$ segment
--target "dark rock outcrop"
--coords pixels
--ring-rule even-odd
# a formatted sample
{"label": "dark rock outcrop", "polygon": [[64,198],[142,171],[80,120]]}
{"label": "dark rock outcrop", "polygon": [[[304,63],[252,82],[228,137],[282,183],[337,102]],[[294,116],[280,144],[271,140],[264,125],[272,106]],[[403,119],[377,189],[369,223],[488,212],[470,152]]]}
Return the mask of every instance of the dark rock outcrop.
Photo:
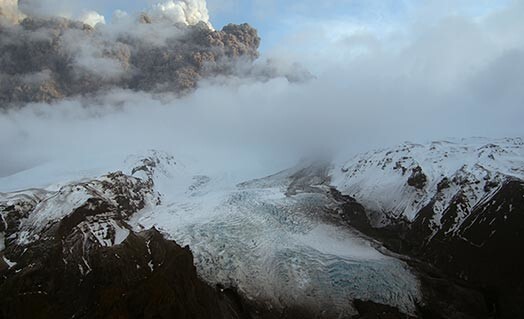
{"label": "dark rock outcrop", "polygon": [[[464,199],[459,195],[452,199],[451,204],[442,214],[442,227],[435,231],[432,222],[434,212],[432,203],[422,209],[412,224],[402,219],[381,228],[373,228],[363,207],[355,207],[354,199],[347,197],[343,206],[345,220],[352,226],[366,234],[383,242],[386,247],[396,252],[414,257],[421,261],[411,260],[409,263],[422,270],[419,276],[425,290],[425,296],[430,295],[426,309],[431,309],[432,313],[446,314],[444,318],[454,318],[450,314],[465,312],[471,318],[515,318],[524,316],[524,273],[524,259],[518,252],[524,245],[524,183],[518,180],[507,180],[494,195],[473,209],[466,219],[459,226],[455,222],[464,204]],[[439,183],[439,189],[446,189],[446,180]],[[441,302],[450,296],[454,296],[447,302]]]}
{"label": "dark rock outcrop", "polygon": [[416,168],[413,168],[411,176],[409,177],[407,182],[409,186],[415,187],[415,188],[419,189],[423,189],[425,186],[427,181],[427,177],[426,176],[423,172],[421,167],[417,166]]}
{"label": "dark rock outcrop", "polygon": [[154,175],[177,164],[171,156],[154,152],[149,156],[135,160],[130,176],[118,171],[90,181],[69,184],[56,191],[35,189],[0,195],[0,238],[2,247],[0,251],[0,319],[39,318],[214,318],[312,319],[317,317],[309,310],[297,306],[279,309],[255,299],[246,299],[232,287],[219,285],[213,287],[204,282],[197,274],[191,250],[167,239],[156,229],[133,229],[127,221],[147,205],[153,208],[161,202],[161,195],[154,190]]}
{"label": "dark rock outcrop", "polygon": [[359,313],[359,315],[354,316],[353,319],[414,319],[416,318],[399,312],[396,308],[385,305],[378,304],[370,301],[356,300],[354,303],[355,307]]}
{"label": "dark rock outcrop", "polygon": [[[56,192],[35,189],[9,194],[0,194],[0,205],[2,250],[0,254],[0,318],[173,318],[249,318],[240,298],[233,289],[217,289],[209,286],[198,277],[193,261],[193,255],[188,247],[183,248],[166,238],[154,228],[146,231],[134,231],[126,221],[147,204],[154,205],[160,203],[160,195],[153,190],[153,173],[163,168],[153,156],[139,160],[133,172],[142,174],[140,178],[116,172],[91,181],[66,185]],[[177,165],[171,157],[166,157],[166,165]]]}
{"label": "dark rock outcrop", "polygon": [[[417,315],[418,318],[427,318],[468,319],[487,318],[488,313],[483,295],[474,288],[461,282],[457,283],[454,279],[422,259],[413,251],[418,243],[410,238],[410,225],[405,221],[400,221],[383,228],[375,228],[369,220],[365,208],[353,198],[342,194],[335,189],[331,189],[332,197],[339,202],[341,209],[339,223],[344,224],[352,228],[358,229],[362,233],[383,243],[385,247],[392,251],[415,257],[415,258],[404,257],[405,261],[415,270],[420,281],[423,298],[420,303]],[[410,318],[406,315],[397,313],[395,309],[390,309],[368,302],[361,302],[362,308],[361,316],[355,318]]]}
{"label": "dark rock outcrop", "polygon": [[[240,298],[233,289],[217,289],[209,286],[198,277],[193,261],[193,255],[188,247],[183,248],[167,239],[155,229],[137,232],[132,230],[125,220],[144,207],[146,201],[154,203],[159,197],[152,189],[151,178],[140,179],[117,172],[93,181],[65,186],[55,194],[36,190],[15,194],[0,204],[0,215],[2,219],[2,237],[6,236],[5,248],[0,254],[0,318],[203,318],[249,318]],[[155,163],[146,158],[137,169],[149,176],[156,167]],[[73,205],[77,198],[85,198],[81,205]],[[61,210],[64,216],[55,216],[56,212]],[[40,222],[33,225],[33,217]]]}
{"label": "dark rock outcrop", "polygon": [[[68,243],[57,241],[47,242],[29,247],[22,258],[17,258],[17,266],[2,272],[3,278],[0,282],[0,318],[195,318],[241,318],[243,311],[226,295],[202,282],[197,276],[190,250],[165,239],[159,232],[153,229],[139,233],[131,233],[123,243],[117,246],[96,249],[81,257],[67,254]],[[79,269],[82,266],[89,267],[83,275]],[[34,255],[43,255],[38,258]]]}
{"label": "dark rock outcrop", "polygon": [[[520,181],[507,181],[494,196],[474,209],[467,219],[456,229],[449,227],[440,230],[430,238],[426,237],[424,242],[420,248],[419,255],[450,274],[475,286],[484,291],[491,311],[501,318],[515,318],[524,316],[524,275],[522,271],[524,267],[524,257],[517,252],[524,246],[524,183]],[[449,208],[452,216],[460,206],[459,198],[456,203]]]}
{"label": "dark rock outcrop", "polygon": [[[524,318],[524,275],[521,270],[524,266],[524,260],[518,252],[524,247],[524,221],[523,217],[524,205],[523,142],[521,138],[488,139],[482,138],[472,138],[452,141],[438,141],[423,145],[405,143],[397,147],[363,154],[345,164],[336,184],[337,189],[358,199],[366,208],[345,214],[347,222],[353,227],[382,242],[389,250],[412,257],[408,262],[422,269],[420,279],[424,285],[436,288],[425,292],[435,303],[429,303],[429,308],[445,313],[444,318],[451,318],[464,311],[472,318]],[[459,289],[452,293],[453,284]]]}

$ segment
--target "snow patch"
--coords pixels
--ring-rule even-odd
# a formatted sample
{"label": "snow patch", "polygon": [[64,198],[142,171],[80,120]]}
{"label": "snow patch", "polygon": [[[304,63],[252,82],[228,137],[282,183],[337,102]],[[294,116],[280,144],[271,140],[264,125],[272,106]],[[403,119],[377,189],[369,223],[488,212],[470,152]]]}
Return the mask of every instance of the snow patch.
{"label": "snow patch", "polygon": [[4,262],[8,265],[9,269],[10,269],[16,266],[18,264],[15,262],[13,262],[8,259],[4,256],[3,257]]}
{"label": "snow patch", "polygon": [[126,240],[130,233],[131,232],[127,229],[118,225],[115,221],[112,221],[112,224],[115,230],[115,234],[114,245],[119,245],[123,243]]}
{"label": "snow patch", "polygon": [[86,238],[92,235],[101,246],[106,247],[110,247],[115,245],[119,245],[126,240],[130,233],[128,229],[119,225],[115,220],[111,219],[105,219],[102,217],[94,221],[88,221],[78,225],[83,232]]}

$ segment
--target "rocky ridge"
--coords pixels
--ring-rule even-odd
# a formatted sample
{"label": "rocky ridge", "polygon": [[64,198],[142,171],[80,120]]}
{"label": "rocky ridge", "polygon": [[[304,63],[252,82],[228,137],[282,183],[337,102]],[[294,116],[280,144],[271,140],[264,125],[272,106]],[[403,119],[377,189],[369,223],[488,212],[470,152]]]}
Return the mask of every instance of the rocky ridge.
{"label": "rocky ridge", "polygon": [[[371,156],[370,165],[362,165],[362,156],[338,168],[328,163],[303,164],[268,177],[230,185],[212,176],[196,174],[167,154],[155,151],[146,156],[130,157],[123,171],[64,184],[59,189],[43,188],[0,194],[1,229],[0,292],[4,317],[24,318],[37,308],[68,317],[76,313],[81,317],[111,317],[112,312],[138,318],[147,314],[169,317],[208,317],[208,311],[221,313],[224,317],[281,318],[335,317],[378,318],[385,313],[394,318],[414,317],[419,318],[513,318],[521,315],[522,260],[514,253],[521,245],[523,182],[518,179],[521,144],[519,138],[471,142],[423,145],[371,153],[386,155],[386,159]],[[376,182],[368,191],[398,183],[395,187],[415,202],[403,201],[404,211],[375,211],[363,197],[368,192],[359,192],[355,181]],[[177,294],[188,289],[196,293],[186,300]],[[382,206],[400,207],[398,203],[383,201]],[[170,297],[156,300],[157,290]],[[405,160],[399,166],[390,156]],[[410,208],[420,205],[420,211],[412,214]],[[447,197],[440,194],[453,190],[457,192]],[[108,282],[107,273],[118,280]],[[172,240],[192,248],[181,248]],[[32,311],[21,304],[35,305]],[[483,170],[470,163],[482,163]],[[85,293],[75,293],[80,286]],[[193,298],[204,302],[195,305]],[[384,175],[374,179],[378,171]]]}
{"label": "rocky ridge", "polygon": [[228,318],[247,318],[239,297],[234,291],[212,288],[198,278],[193,262],[193,256],[188,247],[182,248],[174,242],[167,240],[156,229],[134,232],[127,222],[128,218],[146,205],[160,204],[160,196],[153,189],[153,182],[149,177],[159,162],[146,157],[132,170],[146,178],[141,179],[118,172],[112,173],[95,180],[66,185],[56,192],[31,190],[0,195],[0,208],[2,239],[0,266],[0,318]]}
{"label": "rocky ridge", "polygon": [[364,154],[332,170],[333,185],[344,194],[352,196],[367,209],[354,217],[351,224],[369,235],[382,241],[392,250],[419,258],[428,262],[457,280],[483,292],[490,312],[499,318],[514,318],[524,315],[521,305],[524,278],[521,272],[524,262],[516,253],[524,244],[522,235],[524,202],[524,143],[521,138],[492,140],[478,138],[452,142],[446,141],[422,145],[408,143],[395,148]]}

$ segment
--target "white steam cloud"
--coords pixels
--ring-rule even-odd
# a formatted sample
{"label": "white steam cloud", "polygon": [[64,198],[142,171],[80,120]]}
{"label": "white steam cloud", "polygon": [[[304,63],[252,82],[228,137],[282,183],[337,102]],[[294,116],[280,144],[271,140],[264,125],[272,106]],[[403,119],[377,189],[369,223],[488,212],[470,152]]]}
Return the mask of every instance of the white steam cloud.
{"label": "white steam cloud", "polygon": [[99,24],[104,24],[106,23],[105,18],[104,16],[94,11],[86,11],[77,18],[84,23],[93,27],[94,27]]}
{"label": "white steam cloud", "polygon": [[19,20],[23,18],[23,14],[18,10],[18,0],[0,0],[0,23],[2,19],[3,20],[10,23],[17,23]]}
{"label": "white steam cloud", "polygon": [[151,15],[155,18],[164,19],[177,23],[182,23],[188,25],[194,25],[201,21],[206,23],[211,27],[206,0],[188,0],[176,1],[170,0],[172,1],[167,1],[154,5],[150,11]]}
{"label": "white steam cloud", "polygon": [[[0,0],[0,12],[12,22],[17,22],[25,16],[21,12],[30,16],[43,17],[49,17],[58,16],[78,20],[83,22],[93,27],[100,23],[105,24],[107,19],[98,12],[79,6],[75,1],[63,0]],[[174,23],[181,23],[187,25],[194,25],[202,21],[211,27],[206,0],[170,0],[153,4],[147,12],[155,19],[160,20],[165,20]],[[124,11],[118,9],[114,16],[121,17],[128,14]]]}

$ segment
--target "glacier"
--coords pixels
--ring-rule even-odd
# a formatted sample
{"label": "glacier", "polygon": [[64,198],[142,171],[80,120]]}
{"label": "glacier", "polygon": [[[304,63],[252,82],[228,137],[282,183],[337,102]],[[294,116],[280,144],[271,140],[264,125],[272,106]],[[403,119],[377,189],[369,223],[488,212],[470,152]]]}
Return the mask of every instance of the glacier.
{"label": "glacier", "polygon": [[287,172],[258,180],[236,183],[240,179],[223,174],[195,175],[186,167],[182,172],[178,168],[168,169],[154,178],[157,191],[162,195],[162,206],[143,210],[132,217],[130,223],[139,230],[155,227],[180,244],[189,246],[194,253],[199,274],[209,283],[235,287],[248,298],[265,303],[270,307],[300,306],[328,316],[334,316],[355,314],[350,301],[357,299],[367,300],[395,306],[407,313],[412,313],[421,297],[419,282],[406,263],[385,253],[385,249],[375,242],[365,238],[357,231],[330,223],[323,218],[326,210],[335,209],[336,205],[319,184],[318,189],[290,195],[288,189],[293,181]]}
{"label": "glacier", "polygon": [[[330,196],[327,188],[313,171],[309,183],[307,188],[301,188],[295,177],[297,170],[291,170],[260,179],[220,172],[212,168],[179,162],[175,157],[162,152],[152,151],[144,155],[129,156],[118,165],[115,161],[107,161],[109,167],[105,171],[99,161],[86,164],[74,178],[60,163],[46,164],[44,169],[37,167],[32,169],[38,178],[38,188],[29,188],[31,171],[0,179],[0,191],[10,191],[0,194],[0,202],[7,201],[13,196],[39,197],[34,213],[22,221],[21,241],[38,240],[38,234],[47,224],[65,217],[66,212],[77,206],[92,193],[102,197],[112,195],[99,186],[106,178],[103,174],[119,166],[124,175],[144,183],[151,181],[155,193],[141,210],[129,217],[126,223],[136,232],[154,227],[181,245],[188,245],[193,252],[199,276],[210,284],[236,288],[246,298],[271,308],[282,309],[298,306],[329,317],[348,316],[356,313],[352,300],[368,300],[397,307],[405,313],[413,313],[422,297],[417,276],[409,266],[376,242],[347,227],[338,226],[325,218],[326,213],[336,209],[337,205]],[[102,246],[119,245],[125,238],[127,231],[113,221],[98,218],[96,225],[88,225]],[[114,241],[107,241],[104,235],[110,228],[117,231]],[[13,193],[13,185],[26,186],[27,190]],[[155,166],[154,171],[140,169],[141,165]],[[59,166],[64,168],[63,175],[57,174]],[[53,171],[47,177],[42,171]],[[94,181],[81,183],[90,178]],[[86,185],[84,190],[77,185]]]}

